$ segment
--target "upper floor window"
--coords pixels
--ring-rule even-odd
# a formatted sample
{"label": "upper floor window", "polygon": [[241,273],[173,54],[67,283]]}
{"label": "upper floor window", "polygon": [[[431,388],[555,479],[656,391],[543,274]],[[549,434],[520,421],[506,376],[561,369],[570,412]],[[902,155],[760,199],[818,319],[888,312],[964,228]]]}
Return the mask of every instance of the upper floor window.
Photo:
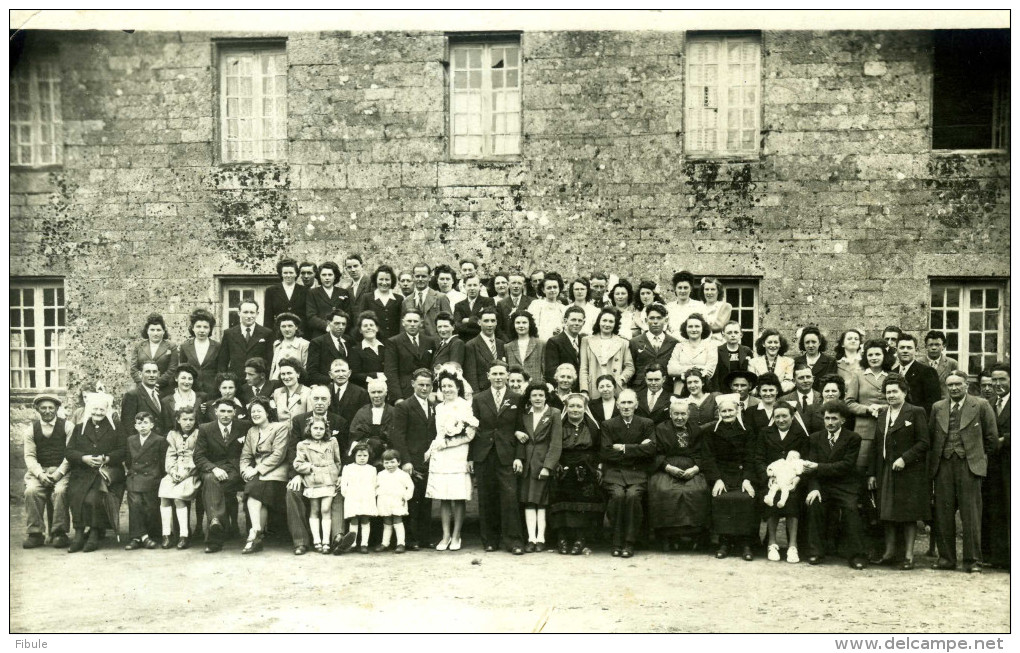
{"label": "upper floor window", "polygon": [[757,156],[759,150],[761,111],[761,40],[758,34],[697,34],[688,37],[686,45],[686,72],[684,128],[685,136],[685,154],[696,157],[738,157]]}
{"label": "upper floor window", "polygon": [[24,56],[11,71],[9,104],[10,112],[10,166],[37,166],[56,165],[62,163],[62,140],[59,67],[53,58],[30,59]]}
{"label": "upper floor window", "polygon": [[1009,149],[1010,43],[1009,31],[1005,29],[976,29],[972,30],[940,30],[935,32],[932,101],[932,149]]}
{"label": "upper floor window", "polygon": [[10,286],[10,386],[12,390],[64,389],[67,385],[66,348],[66,318],[63,280],[51,281],[26,282],[12,280]]}
{"label": "upper floor window", "polygon": [[973,375],[1004,357],[1005,350],[1004,346],[1005,284],[993,281],[933,281],[931,285],[931,295],[929,328],[946,333],[945,353],[958,361],[960,367]]}
{"label": "upper floor window", "polygon": [[220,127],[221,159],[223,163],[281,161],[287,158],[287,64],[285,46],[275,42],[269,44],[222,47],[219,54],[220,80]]}
{"label": "upper floor window", "polygon": [[520,154],[521,115],[521,81],[522,65],[520,39],[502,39],[490,42],[450,42],[450,153],[452,158],[501,158],[514,157]]}

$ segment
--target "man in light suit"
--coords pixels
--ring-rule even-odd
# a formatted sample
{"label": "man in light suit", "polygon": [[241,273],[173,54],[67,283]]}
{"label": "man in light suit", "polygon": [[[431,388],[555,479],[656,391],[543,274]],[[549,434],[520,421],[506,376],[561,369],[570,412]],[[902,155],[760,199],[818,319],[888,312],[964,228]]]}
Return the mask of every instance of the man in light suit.
{"label": "man in light suit", "polygon": [[459,302],[454,306],[454,315],[458,329],[470,322],[477,323],[480,312],[483,308],[495,306],[495,300],[481,295],[481,282],[477,276],[467,279],[464,284],[466,299]]}
{"label": "man in light suit", "polygon": [[652,420],[656,426],[669,419],[669,413],[671,394],[663,390],[665,379],[665,369],[661,364],[654,362],[646,367],[644,389],[637,393],[638,400],[637,415]]}
{"label": "man in light suit", "polygon": [[160,392],[158,384],[158,380],[160,375],[158,365],[154,362],[147,362],[142,364],[142,382],[124,394],[120,413],[121,423],[125,436],[134,433],[135,415],[139,412],[146,411],[155,416],[160,416],[162,409],[162,403],[159,397]]}
{"label": "man in light suit", "polygon": [[431,548],[430,531],[432,508],[432,500],[425,496],[428,483],[428,464],[424,457],[432,442],[434,426],[434,407],[429,402],[433,381],[433,374],[428,368],[419,368],[412,373],[413,395],[394,407],[391,436],[391,446],[399,452],[403,471],[410,475],[414,486],[414,495],[408,503],[407,530],[407,548],[413,551]]}
{"label": "man in light suit", "polygon": [[958,362],[954,359],[947,357],[944,352],[946,337],[942,331],[932,330],[925,335],[924,342],[927,355],[917,359],[936,370],[943,399],[948,399],[948,392],[945,385],[945,380],[950,372],[959,369]]}
{"label": "man in light suit", "polygon": [[898,367],[893,367],[892,371],[897,372],[906,379],[910,389],[906,402],[922,407],[926,413],[930,415],[933,404],[941,398],[942,392],[939,386],[938,375],[934,369],[927,365],[919,363],[915,360],[916,352],[916,337],[904,333],[899,336],[897,344]]}
{"label": "man in light suit", "polygon": [[437,335],[437,343],[430,369],[434,369],[440,365],[447,363],[456,363],[463,371],[465,355],[465,343],[458,337],[454,335],[455,325],[455,319],[450,313],[442,312],[435,317],[435,331]]}
{"label": "man in light suit", "polygon": [[508,368],[504,361],[495,361],[490,364],[487,375],[490,385],[489,390],[475,393],[472,401],[474,414],[479,421],[476,435],[470,444],[468,465],[477,482],[479,501],[478,507],[482,542],[487,553],[502,547],[515,555],[523,555],[523,532],[521,528],[517,478],[514,471],[515,452],[519,444],[515,436],[518,419],[520,396],[507,389]]}
{"label": "man in light suit", "polygon": [[[564,315],[564,329],[558,334],[549,339],[546,343],[544,359],[545,381],[555,387],[556,383],[555,374],[560,365],[566,363],[573,365],[576,376],[580,368],[580,346],[584,336],[580,334],[586,317],[583,309],[579,306],[571,305],[566,308]],[[579,388],[579,384],[576,380],[572,391],[577,392]]]}
{"label": "man in light suit", "polygon": [[414,286],[413,291],[405,299],[401,307],[405,311],[415,307],[420,310],[422,317],[422,332],[431,337],[436,337],[435,320],[440,313],[452,313],[452,307],[448,298],[444,295],[429,287],[428,283],[432,272],[430,266],[424,263],[416,264],[412,271]]}
{"label": "man in light suit", "polygon": [[349,344],[344,338],[349,320],[347,313],[340,309],[336,309],[328,315],[327,326],[327,332],[323,335],[314,338],[309,342],[307,368],[312,383],[327,385],[330,381],[329,371],[333,361],[341,358],[345,360],[349,359]]}
{"label": "man in light suit", "polygon": [[498,321],[497,310],[493,307],[482,308],[479,318],[480,333],[465,344],[465,354],[464,377],[475,393],[486,390],[489,386],[487,375],[488,368],[493,360],[506,360],[505,342],[501,339],[497,338],[495,333]]}
{"label": "man in light suit", "polygon": [[949,399],[936,401],[931,412],[930,427],[932,436],[928,471],[935,481],[935,519],[938,537],[939,558],[932,569],[956,569],[956,513],[959,509],[963,530],[963,570],[973,573],[981,573],[981,503],[982,481],[987,474],[988,456],[998,448],[998,432],[995,413],[988,401],[967,394],[968,381],[964,373],[958,370],[949,373],[946,381]]}
{"label": "man in light suit", "polygon": [[[653,303],[646,308],[646,314],[648,331],[630,341],[630,349],[635,367],[635,373],[631,381],[631,387],[638,393],[639,399],[645,391],[645,371],[653,364],[659,364],[665,371],[678,340],[665,332],[668,316],[668,312],[663,304]],[[656,420],[657,424],[668,418],[668,400],[666,406],[666,417],[661,420]],[[674,387],[670,382],[669,387]]]}
{"label": "man in light suit", "polygon": [[525,293],[526,278],[520,271],[509,273],[508,280],[508,296],[497,303],[499,314],[498,330],[500,337],[507,341],[515,337],[509,317],[520,310],[526,310],[535,299]]}
{"label": "man in light suit", "polygon": [[273,356],[273,345],[274,335],[272,331],[256,323],[259,306],[255,301],[247,300],[241,302],[239,310],[240,324],[224,331],[218,357],[218,367],[220,372],[231,372],[239,378],[243,378],[245,362],[255,356],[264,360],[266,369],[270,367]]}
{"label": "man in light suit", "polygon": [[412,375],[417,369],[428,368],[431,364],[436,347],[435,339],[419,333],[422,315],[417,308],[411,308],[404,312],[402,320],[402,332],[386,340],[384,370],[387,380],[389,402],[395,403],[413,394]]}
{"label": "man in light suit", "polygon": [[996,396],[995,409],[998,433],[999,451],[989,455],[987,475],[982,485],[982,549],[985,563],[1008,570],[1010,566],[1010,478],[1011,474],[1010,447],[1010,367],[1008,363],[998,362],[989,369]]}

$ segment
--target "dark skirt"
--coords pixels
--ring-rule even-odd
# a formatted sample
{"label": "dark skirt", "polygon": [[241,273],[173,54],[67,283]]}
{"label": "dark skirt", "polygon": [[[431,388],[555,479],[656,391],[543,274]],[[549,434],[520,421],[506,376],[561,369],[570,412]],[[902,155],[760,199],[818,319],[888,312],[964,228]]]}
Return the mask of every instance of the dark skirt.
{"label": "dark skirt", "polygon": [[718,535],[729,536],[756,536],[759,530],[760,518],[756,500],[741,490],[742,480],[737,474],[722,478],[727,491],[716,497],[712,497],[711,503],[712,511],[712,532]]}
{"label": "dark skirt", "polygon": [[892,461],[887,461],[883,463],[879,479],[878,499],[879,517],[882,521],[907,523],[931,519],[931,506],[929,497],[920,492],[917,497],[906,491],[896,492],[898,481],[908,488],[916,487],[916,484],[907,482],[903,475],[908,474],[913,475],[914,471],[909,467],[897,472],[892,472]]}
{"label": "dark skirt", "polygon": [[543,507],[548,505],[550,496],[551,476],[544,479],[534,478],[526,472],[521,478],[519,482],[519,499],[522,504],[533,504],[539,507]]}
{"label": "dark skirt", "polygon": [[[651,476],[648,490],[649,512],[649,523],[660,535],[679,536],[694,535],[705,530],[709,524],[711,501],[710,490],[702,473],[689,480],[678,479],[663,471],[659,471]],[[685,469],[690,467],[695,463],[691,458],[684,456],[671,456],[666,459],[666,463]]]}
{"label": "dark skirt", "polygon": [[604,497],[596,478],[595,453],[583,451],[583,455],[565,451],[561,457],[562,468],[552,487],[549,502],[548,521],[551,528],[597,528],[601,526],[605,509]]}
{"label": "dark skirt", "polygon": [[255,499],[259,501],[268,508],[285,507],[285,495],[286,483],[282,481],[254,479],[245,483],[244,491],[246,496]]}

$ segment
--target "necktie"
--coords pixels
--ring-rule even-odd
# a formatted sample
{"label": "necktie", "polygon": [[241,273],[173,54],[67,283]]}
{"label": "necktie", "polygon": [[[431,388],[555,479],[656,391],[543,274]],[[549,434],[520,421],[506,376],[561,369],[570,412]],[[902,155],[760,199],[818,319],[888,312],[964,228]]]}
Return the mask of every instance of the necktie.
{"label": "necktie", "polygon": [[954,403],[951,408],[951,414],[950,412],[951,417],[955,417],[958,415],[959,411],[959,405],[958,403]]}
{"label": "necktie", "polygon": [[836,438],[835,434],[830,433],[828,436],[828,442],[830,447],[834,446]]}
{"label": "necktie", "polygon": [[149,390],[154,404],[157,410],[161,410],[161,404],[157,392],[154,390]]}
{"label": "necktie", "polygon": [[803,394],[801,394],[801,411],[802,413],[806,411],[807,401],[807,395]]}
{"label": "necktie", "polygon": [[575,352],[579,352],[579,347],[577,338],[575,337],[576,338],[571,338],[570,341],[575,351]]}
{"label": "necktie", "polygon": [[411,338],[416,349],[419,348],[418,336],[415,336]]}
{"label": "necktie", "polygon": [[246,341],[250,340],[252,336],[252,330],[249,326],[245,330],[245,337]]}
{"label": "necktie", "polygon": [[996,406],[995,407],[997,416],[999,414],[1000,414],[1003,407],[1003,398],[999,397],[996,402]]}
{"label": "necktie", "polygon": [[230,438],[230,432],[228,426],[221,426],[222,436],[225,443],[229,444]]}
{"label": "necktie", "polygon": [[745,409],[745,402],[741,400],[738,404],[738,414],[741,414]]}
{"label": "necktie", "polygon": [[487,340],[488,347],[494,361],[497,357],[497,350],[495,340]]}
{"label": "necktie", "polygon": [[499,408],[502,402],[502,392],[501,392],[494,395],[495,403],[497,407],[497,409]]}
{"label": "necktie", "polygon": [[417,291],[419,292],[416,292],[416,305],[418,309],[423,309],[423,299],[421,291]]}

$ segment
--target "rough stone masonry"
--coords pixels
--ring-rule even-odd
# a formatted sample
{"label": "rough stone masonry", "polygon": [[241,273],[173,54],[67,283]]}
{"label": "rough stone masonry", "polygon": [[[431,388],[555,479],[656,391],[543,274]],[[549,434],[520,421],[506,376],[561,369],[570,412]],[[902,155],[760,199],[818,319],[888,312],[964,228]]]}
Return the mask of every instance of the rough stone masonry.
{"label": "rough stone masonry", "polygon": [[[362,251],[370,269],[384,261],[404,269],[411,261],[452,262],[463,255],[481,258],[486,272],[513,267],[556,269],[569,278],[599,268],[633,279],[654,278],[666,287],[674,269],[760,278],[761,325],[789,332],[809,322],[834,335],[851,324],[874,331],[891,322],[917,333],[928,327],[929,279],[941,275],[1009,278],[1009,152],[944,152],[931,149],[932,32],[788,31],[762,33],[762,124],[759,156],[749,160],[694,160],[683,153],[684,32],[525,32],[521,37],[523,60],[522,155],[513,162],[453,162],[448,155],[446,36],[441,33],[382,32],[254,33],[33,32],[22,57],[52,51],[59,61],[64,141],[62,166],[10,169],[11,276],[62,276],[67,298],[71,398],[85,379],[100,379],[118,396],[131,385],[124,353],[148,312],[164,313],[175,341],[186,336],[186,317],[195,306],[220,307],[217,275],[272,274],[279,253],[320,261]],[[286,37],[289,156],[283,164],[226,166],[218,164],[217,44],[223,39]],[[28,409],[13,407],[12,424],[25,418]]]}

